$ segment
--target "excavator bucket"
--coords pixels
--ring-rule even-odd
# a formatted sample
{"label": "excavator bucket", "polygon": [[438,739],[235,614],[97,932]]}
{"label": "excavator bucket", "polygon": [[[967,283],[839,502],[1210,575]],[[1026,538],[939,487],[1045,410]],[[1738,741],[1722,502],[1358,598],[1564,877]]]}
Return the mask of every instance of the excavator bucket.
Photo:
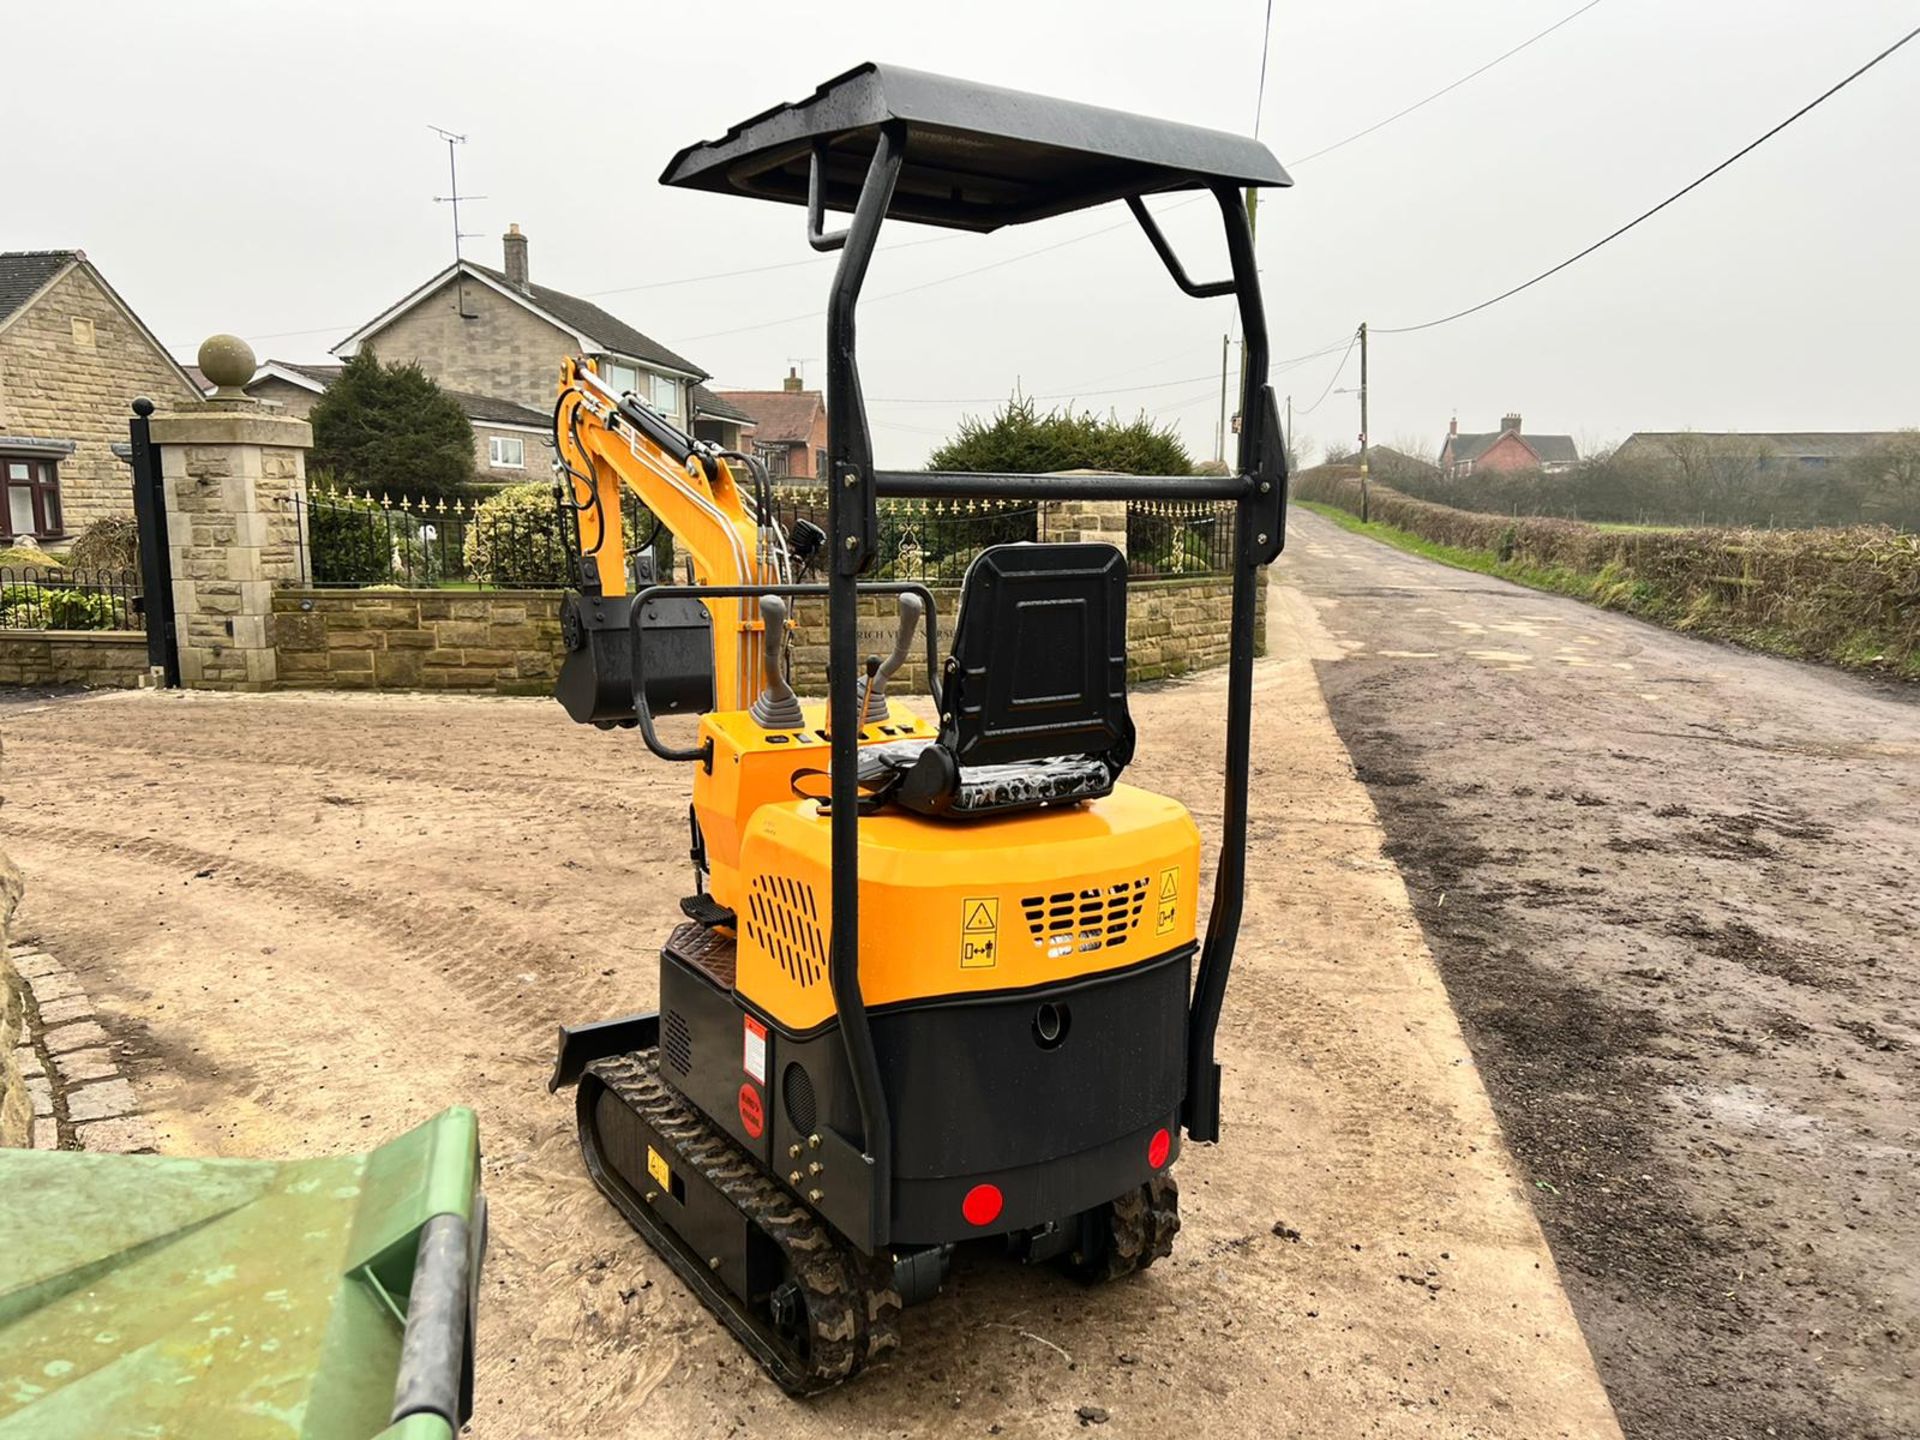
{"label": "excavator bucket", "polygon": [[358,1440],[450,1440],[470,1414],[474,1310],[485,1230],[475,1113],[456,1107],[369,1153],[287,1162],[0,1150],[0,1440],[119,1436]]}

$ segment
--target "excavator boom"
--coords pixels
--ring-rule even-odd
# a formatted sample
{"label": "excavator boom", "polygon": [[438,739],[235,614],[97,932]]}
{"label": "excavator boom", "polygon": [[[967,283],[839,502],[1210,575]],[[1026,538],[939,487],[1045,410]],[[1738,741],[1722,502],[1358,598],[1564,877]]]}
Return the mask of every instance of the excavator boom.
{"label": "excavator boom", "polygon": [[[778,529],[764,475],[745,455],[730,455],[688,436],[636,400],[615,394],[584,359],[565,359],[555,417],[555,440],[580,543],[582,587],[604,598],[629,594],[628,550],[622,511],[623,492],[631,492],[673,536],[690,560],[695,585],[723,587],[788,584],[792,576],[784,539]],[[705,601],[713,625],[714,709],[746,709],[763,686],[760,608],[751,598]],[[754,482],[756,494],[743,491],[741,478]]]}

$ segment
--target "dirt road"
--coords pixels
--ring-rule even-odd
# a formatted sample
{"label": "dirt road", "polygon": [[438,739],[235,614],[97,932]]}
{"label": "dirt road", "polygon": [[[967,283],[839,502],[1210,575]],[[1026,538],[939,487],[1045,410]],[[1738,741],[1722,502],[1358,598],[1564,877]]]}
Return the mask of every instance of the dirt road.
{"label": "dirt road", "polygon": [[1332,714],[1370,791],[1629,1437],[1890,1437],[1920,1434],[1920,709],[1914,697],[1815,668],[1744,654],[1390,550],[1308,514],[1295,514],[1281,576],[1306,596],[1336,649],[1317,666]]}
{"label": "dirt road", "polygon": [[[550,702],[330,696],[111,695],[0,707],[6,750],[0,838],[28,874],[21,929],[60,956],[91,990],[169,1151],[290,1154],[363,1147],[458,1098],[479,1107],[494,1233],[481,1312],[479,1436],[894,1435],[1211,1435],[1615,1437],[1618,1433],[1369,805],[1322,706],[1300,634],[1277,608],[1274,658],[1261,666],[1253,886],[1221,1039],[1227,1074],[1227,1144],[1189,1149],[1180,1163],[1185,1223],[1174,1258],[1134,1282],[1088,1293],[1049,1273],[973,1268],[905,1319],[895,1362],[808,1406],[786,1401],[588,1185],[572,1139],[571,1099],[544,1093],[555,1024],[643,1008],[655,998],[655,948],[685,891],[684,777],[645,757],[633,736],[572,727]],[[1216,834],[1223,688],[1218,676],[1135,696],[1141,749],[1131,777],[1181,796]]]}

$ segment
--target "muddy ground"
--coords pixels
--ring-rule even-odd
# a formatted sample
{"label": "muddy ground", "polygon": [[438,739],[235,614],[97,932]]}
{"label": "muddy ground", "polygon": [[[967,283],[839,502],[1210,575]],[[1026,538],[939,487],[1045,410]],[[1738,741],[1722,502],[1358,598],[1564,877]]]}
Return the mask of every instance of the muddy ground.
{"label": "muddy ground", "polygon": [[[362,1148],[459,1099],[479,1108],[493,1231],[482,1302],[476,1435],[498,1437],[805,1435],[1213,1435],[1607,1437],[1619,1434],[1366,797],[1329,722],[1305,652],[1276,604],[1274,658],[1260,665],[1252,885],[1220,1043],[1227,1076],[1225,1144],[1187,1149],[1179,1164],[1185,1225],[1174,1257],[1133,1282],[1088,1292],[1051,1273],[987,1266],[964,1269],[936,1302],[907,1312],[895,1361],[806,1406],[785,1399],[590,1187],[574,1145],[570,1098],[544,1092],[555,1025],[643,1009],[656,996],[656,948],[687,889],[684,774],[645,757],[635,737],[571,726],[552,702],[406,696],[133,694],[33,699],[0,707],[6,750],[0,840],[28,873],[21,927],[79,975],[126,1057],[135,1087],[169,1152],[288,1155]],[[1134,697],[1141,747],[1130,777],[1182,797],[1217,835],[1223,690],[1218,674]]]}
{"label": "muddy ground", "polygon": [[1281,573],[1304,590],[1339,651],[1317,667],[1332,714],[1374,801],[1627,1435],[1652,1440],[1743,1436],[1892,1438],[1920,1433],[1920,697],[1817,668],[1745,654],[1395,552],[1297,513]]}

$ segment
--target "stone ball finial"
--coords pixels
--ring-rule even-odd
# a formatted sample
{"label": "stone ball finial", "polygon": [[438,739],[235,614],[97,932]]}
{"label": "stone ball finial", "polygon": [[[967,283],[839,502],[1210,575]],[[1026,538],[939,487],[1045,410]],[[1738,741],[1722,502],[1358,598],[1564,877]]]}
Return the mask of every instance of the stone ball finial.
{"label": "stone ball finial", "polygon": [[201,372],[216,386],[213,399],[246,399],[244,387],[252,380],[257,369],[255,353],[243,339],[229,334],[216,334],[205,340],[199,348],[197,362]]}

